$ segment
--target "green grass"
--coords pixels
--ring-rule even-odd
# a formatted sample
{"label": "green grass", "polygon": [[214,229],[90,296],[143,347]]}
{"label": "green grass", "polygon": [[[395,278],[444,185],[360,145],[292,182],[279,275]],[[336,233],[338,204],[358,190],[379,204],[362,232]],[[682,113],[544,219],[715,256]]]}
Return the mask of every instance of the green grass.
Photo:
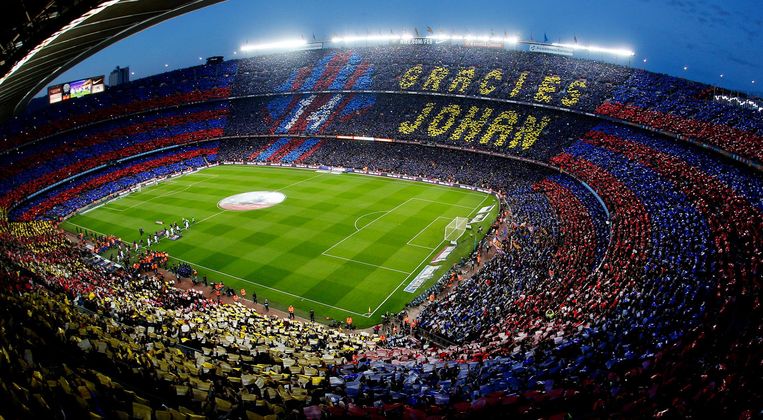
{"label": "green grass", "polygon": [[[273,307],[284,309],[292,303],[302,316],[313,308],[318,319],[332,318],[342,320],[350,313],[359,328],[376,324],[384,312],[398,310],[433,283],[441,274],[471,250],[478,238],[470,237],[471,230],[463,235],[456,250],[429,281],[412,293],[403,290],[447,244],[443,240],[444,228],[454,217],[473,217],[481,207],[498,204],[493,196],[468,190],[388,178],[349,174],[336,175],[301,169],[226,165],[212,168],[159,183],[75,216],[63,224],[66,229],[84,228],[102,234],[113,234],[130,243],[139,238],[139,226],[150,232],[161,228],[155,222],[160,219],[166,223],[194,218],[197,222],[177,241],[163,240],[153,248],[166,251],[176,260],[188,262],[211,281],[222,280],[231,287],[256,291],[259,302],[269,299]],[[283,203],[265,209],[249,211],[225,211],[217,207],[219,200],[234,194],[258,190],[281,191],[288,197]],[[497,205],[483,224],[487,228],[497,213]]]}

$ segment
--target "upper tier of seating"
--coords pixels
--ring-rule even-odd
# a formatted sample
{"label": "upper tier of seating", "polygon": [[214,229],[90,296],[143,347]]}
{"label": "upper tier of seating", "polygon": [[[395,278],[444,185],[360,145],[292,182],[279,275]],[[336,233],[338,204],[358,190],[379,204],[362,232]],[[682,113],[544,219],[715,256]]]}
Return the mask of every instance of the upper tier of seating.
{"label": "upper tier of seating", "polygon": [[226,103],[205,103],[179,109],[172,108],[87,127],[72,133],[63,134],[36,144],[26,146],[10,154],[6,165],[0,171],[0,207],[9,208],[30,196],[67,180],[71,177],[107,166],[113,162],[166,147],[197,142],[220,137],[223,133],[227,115]]}
{"label": "upper tier of seating", "polygon": [[205,65],[172,71],[144,78],[115,87],[108,88],[105,92],[51,105],[36,112],[19,115],[4,123],[0,129],[0,153],[67,130],[77,130],[85,126],[96,122],[120,117],[134,113],[220,98],[227,98],[230,94],[230,84],[235,74],[237,63],[233,61],[217,65]]}
{"label": "upper tier of seating", "polygon": [[[614,118],[677,135],[706,144],[758,163],[763,162],[763,122],[758,111],[714,98],[714,87],[673,77],[615,65],[552,55],[495,49],[452,46],[414,45],[348,49],[329,49],[277,54],[230,61],[217,65],[198,66],[153,76],[111,89],[105,93],[53,105],[39,112],[16,117],[2,126],[2,151],[66,130],[101,120],[150,109],[213,99],[253,95],[316,91],[383,91],[421,95],[465,95],[497,101],[514,101],[533,106],[550,107]],[[364,122],[369,123],[378,113],[369,98],[337,94],[319,103],[310,101],[315,110],[341,109],[343,118],[360,110],[370,111]],[[315,131],[320,120],[303,125],[276,126],[271,129],[280,134]],[[287,97],[268,105],[271,112],[280,107],[299,109]],[[497,116],[481,113],[470,117],[477,120],[483,116],[491,120]],[[393,125],[398,126],[404,121],[399,116]]]}
{"label": "upper tier of seating", "polygon": [[385,47],[310,51],[266,56],[240,60],[233,88],[233,96],[280,92],[359,90],[392,91],[421,94],[467,95],[498,100],[518,101],[534,105],[549,106],[612,117],[675,134],[711,145],[759,163],[763,161],[763,119],[759,111],[714,99],[715,89],[711,86],[665,75],[603,63],[560,56],[506,50],[449,46],[389,46]]}

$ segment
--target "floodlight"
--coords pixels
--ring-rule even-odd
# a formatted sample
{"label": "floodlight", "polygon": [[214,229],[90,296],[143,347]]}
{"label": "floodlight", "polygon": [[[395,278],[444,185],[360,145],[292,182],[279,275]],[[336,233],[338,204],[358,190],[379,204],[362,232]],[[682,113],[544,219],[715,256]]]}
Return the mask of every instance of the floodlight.
{"label": "floodlight", "polygon": [[255,44],[245,44],[240,47],[240,51],[244,52],[264,50],[283,49],[289,49],[298,48],[307,45],[307,41],[304,39],[290,39],[288,40],[274,41],[274,42]]}
{"label": "floodlight", "polygon": [[598,53],[602,53],[620,56],[634,56],[635,52],[627,49],[613,48],[608,48],[596,46],[588,46],[576,44],[562,43],[552,43],[551,45],[560,47],[567,48],[574,50],[581,50]]}

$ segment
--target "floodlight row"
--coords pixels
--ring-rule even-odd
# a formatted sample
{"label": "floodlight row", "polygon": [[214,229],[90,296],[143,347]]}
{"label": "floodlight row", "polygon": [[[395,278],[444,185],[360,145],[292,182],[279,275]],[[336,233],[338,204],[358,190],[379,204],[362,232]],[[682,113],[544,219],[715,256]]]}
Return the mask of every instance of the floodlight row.
{"label": "floodlight row", "polygon": [[[459,41],[493,43],[516,44],[521,42],[518,36],[494,36],[466,34],[433,34],[423,37],[415,36],[409,33],[399,34],[357,35],[337,36],[331,38],[331,43],[338,44],[348,44],[366,42],[408,41],[418,37],[438,41]],[[635,51],[623,48],[611,48],[573,43],[552,43],[553,46],[579,51],[608,54],[625,57],[635,56]],[[246,44],[241,47],[241,52],[281,49],[296,49],[309,45],[308,41],[304,39],[289,39],[279,41],[256,44]]]}

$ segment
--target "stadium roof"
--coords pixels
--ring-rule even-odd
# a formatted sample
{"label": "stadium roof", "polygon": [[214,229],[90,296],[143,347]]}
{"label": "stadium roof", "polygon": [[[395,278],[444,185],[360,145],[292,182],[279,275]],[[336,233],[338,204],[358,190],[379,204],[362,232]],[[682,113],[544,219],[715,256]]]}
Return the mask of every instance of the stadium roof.
{"label": "stadium roof", "polygon": [[44,2],[32,0],[17,7],[1,19],[6,22],[21,17],[23,22],[13,22],[15,28],[25,28],[24,34],[17,30],[0,34],[2,60],[0,64],[0,121],[22,110],[31,98],[47,84],[68,69],[102,49],[134,33],[173,17],[222,1],[218,0],[111,0],[100,2],[81,0],[51,0]]}

